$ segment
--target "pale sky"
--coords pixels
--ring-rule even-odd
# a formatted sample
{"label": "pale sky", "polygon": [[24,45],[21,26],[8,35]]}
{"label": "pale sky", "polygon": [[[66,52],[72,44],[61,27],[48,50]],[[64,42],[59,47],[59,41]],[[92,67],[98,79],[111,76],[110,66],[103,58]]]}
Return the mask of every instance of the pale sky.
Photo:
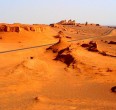
{"label": "pale sky", "polygon": [[0,0],[0,22],[12,23],[16,22],[34,24],[34,23],[43,24],[48,24],[60,21],[60,20],[69,19],[75,20],[78,22],[84,23],[87,21],[91,23],[98,23],[104,25],[116,25],[116,0]]}

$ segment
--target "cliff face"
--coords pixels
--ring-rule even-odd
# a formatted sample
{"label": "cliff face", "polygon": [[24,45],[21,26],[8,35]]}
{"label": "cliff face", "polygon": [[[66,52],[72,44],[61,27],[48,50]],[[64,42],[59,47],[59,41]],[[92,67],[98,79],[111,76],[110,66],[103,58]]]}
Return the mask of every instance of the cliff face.
{"label": "cliff face", "polygon": [[49,29],[49,27],[48,26],[40,25],[27,25],[17,24],[19,25],[11,24],[0,24],[0,32],[20,32],[24,31],[37,32],[43,32]]}

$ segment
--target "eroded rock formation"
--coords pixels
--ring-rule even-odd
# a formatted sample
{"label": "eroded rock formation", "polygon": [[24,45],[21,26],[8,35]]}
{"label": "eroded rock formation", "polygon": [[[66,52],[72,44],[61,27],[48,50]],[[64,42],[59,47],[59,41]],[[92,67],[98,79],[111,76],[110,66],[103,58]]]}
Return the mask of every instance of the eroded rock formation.
{"label": "eroded rock formation", "polygon": [[13,26],[5,25],[1,25],[0,28],[0,32],[20,32],[21,31],[21,27],[19,26]]}
{"label": "eroded rock formation", "polygon": [[[69,42],[68,43],[65,37],[60,37],[58,42],[55,44],[46,49],[46,50],[50,50],[57,55],[56,56],[54,59],[55,60],[60,61],[66,64],[68,68],[71,64],[73,65],[76,61],[74,57],[71,52],[71,47],[70,49],[71,45]],[[60,33],[62,33],[61,31]]]}
{"label": "eroded rock formation", "polygon": [[89,51],[98,52],[97,45],[97,43],[92,41],[91,41],[87,44],[85,44],[85,43],[81,45],[81,46],[85,48]]}
{"label": "eroded rock formation", "polygon": [[48,26],[36,25],[37,26],[33,25],[29,25],[17,24],[0,24],[0,32],[19,32],[26,31],[39,32],[43,32],[49,29],[49,27]]}
{"label": "eroded rock formation", "polygon": [[58,22],[58,24],[67,25],[76,25],[76,24],[75,20],[71,20],[71,19],[67,21],[65,20],[61,20],[63,21]]}

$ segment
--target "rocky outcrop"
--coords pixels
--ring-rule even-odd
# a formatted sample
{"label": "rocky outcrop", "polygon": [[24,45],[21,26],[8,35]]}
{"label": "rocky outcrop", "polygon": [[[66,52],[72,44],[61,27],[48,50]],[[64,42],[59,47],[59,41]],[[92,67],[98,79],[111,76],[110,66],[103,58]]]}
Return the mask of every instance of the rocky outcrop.
{"label": "rocky outcrop", "polygon": [[92,41],[90,41],[89,44],[85,44],[85,43],[81,45],[81,46],[85,48],[89,51],[98,52],[97,45],[97,43]]}
{"label": "rocky outcrop", "polygon": [[71,52],[71,44],[69,42],[68,43],[66,39],[61,37],[60,39],[59,37],[59,41],[55,44],[46,49],[47,51],[50,50],[57,55],[56,56],[54,59],[55,60],[60,61],[66,64],[68,68],[71,64],[72,66],[76,61],[74,57]]}
{"label": "rocky outcrop", "polygon": [[55,27],[59,28],[60,27],[59,24],[50,24],[51,27]]}
{"label": "rocky outcrop", "polygon": [[58,24],[65,25],[76,25],[76,24],[75,20],[71,20],[65,21],[67,20],[63,20],[59,22],[58,23]]}
{"label": "rocky outcrop", "polygon": [[0,28],[0,32],[7,32],[7,26],[5,25],[1,25]]}
{"label": "rocky outcrop", "polygon": [[30,31],[36,31],[36,28],[34,27],[30,27]]}
{"label": "rocky outcrop", "polygon": [[59,34],[53,37],[58,38],[64,38],[71,39],[71,37],[66,35],[63,31],[59,31],[58,33]]}
{"label": "rocky outcrop", "polygon": [[26,31],[30,31],[30,27],[29,26],[25,26],[22,28]]}
{"label": "rocky outcrop", "polygon": [[40,25],[36,26],[33,25],[29,26],[22,26],[22,29],[26,31],[37,32],[43,32],[49,30],[49,27],[47,26],[38,26]]}
{"label": "rocky outcrop", "polygon": [[111,88],[111,91],[115,93],[116,93],[116,86],[115,86]]}
{"label": "rocky outcrop", "polygon": [[21,27],[19,26],[13,26],[5,25],[1,25],[0,28],[0,32],[20,32],[21,31]]}
{"label": "rocky outcrop", "polygon": [[100,24],[96,24],[96,26],[100,26]]}
{"label": "rocky outcrop", "polygon": [[49,27],[48,26],[38,25],[34,26],[36,25],[30,25],[16,24],[0,24],[0,32],[20,32],[24,31],[37,32],[43,32],[49,29]]}
{"label": "rocky outcrop", "polygon": [[111,41],[107,44],[116,44],[116,41]]}
{"label": "rocky outcrop", "polygon": [[21,28],[17,26],[18,27],[8,27],[8,30],[6,31],[13,32],[20,32],[21,30]]}
{"label": "rocky outcrop", "polygon": [[70,48],[68,47],[66,48],[65,48],[59,51],[55,59],[53,60],[57,60],[62,62],[66,64],[68,67],[75,62],[75,60],[70,51]]}
{"label": "rocky outcrop", "polygon": [[46,49],[47,50],[52,50],[54,54],[55,53],[56,53],[63,49],[68,48],[66,47],[70,47],[70,43],[68,42],[67,42],[66,38],[62,37],[60,37],[58,42],[55,44]]}

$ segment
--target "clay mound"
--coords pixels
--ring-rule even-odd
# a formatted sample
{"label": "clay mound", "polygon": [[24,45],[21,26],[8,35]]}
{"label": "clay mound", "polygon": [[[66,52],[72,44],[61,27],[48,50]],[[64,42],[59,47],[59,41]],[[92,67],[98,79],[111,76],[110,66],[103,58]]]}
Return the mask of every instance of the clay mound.
{"label": "clay mound", "polygon": [[64,38],[62,37],[69,39],[73,38],[71,37],[66,35],[63,31],[59,31],[58,33],[59,34],[53,37],[58,38]]}
{"label": "clay mound", "polygon": [[58,33],[59,34],[53,37],[58,38],[59,38],[59,41],[53,45],[46,49],[47,50],[52,50],[54,52],[52,53],[57,53],[61,51],[62,50],[64,50],[70,47],[71,45],[67,40],[67,38],[72,38],[67,36],[66,36],[64,32],[63,31],[59,31]]}
{"label": "clay mound", "polygon": [[49,47],[49,48],[46,49],[48,50],[52,50],[53,53],[57,53],[57,54],[54,60],[57,60],[62,62],[66,64],[68,68],[71,64],[74,64],[75,63],[75,59],[71,53],[71,48],[70,50],[71,45],[64,39],[66,38],[60,38],[58,42],[59,43],[54,44],[54,45]]}
{"label": "clay mound", "polygon": [[82,44],[81,46],[85,48],[89,51],[96,52],[98,52],[97,46],[96,42],[90,41],[89,44]]}
{"label": "clay mound", "polygon": [[55,44],[46,49],[47,50],[52,50],[54,52],[52,53],[57,53],[62,50],[68,47],[70,47],[70,43],[68,43],[66,38],[62,37],[60,37],[58,42]]}
{"label": "clay mound", "polygon": [[110,34],[107,36],[116,36],[116,29],[112,30]]}

